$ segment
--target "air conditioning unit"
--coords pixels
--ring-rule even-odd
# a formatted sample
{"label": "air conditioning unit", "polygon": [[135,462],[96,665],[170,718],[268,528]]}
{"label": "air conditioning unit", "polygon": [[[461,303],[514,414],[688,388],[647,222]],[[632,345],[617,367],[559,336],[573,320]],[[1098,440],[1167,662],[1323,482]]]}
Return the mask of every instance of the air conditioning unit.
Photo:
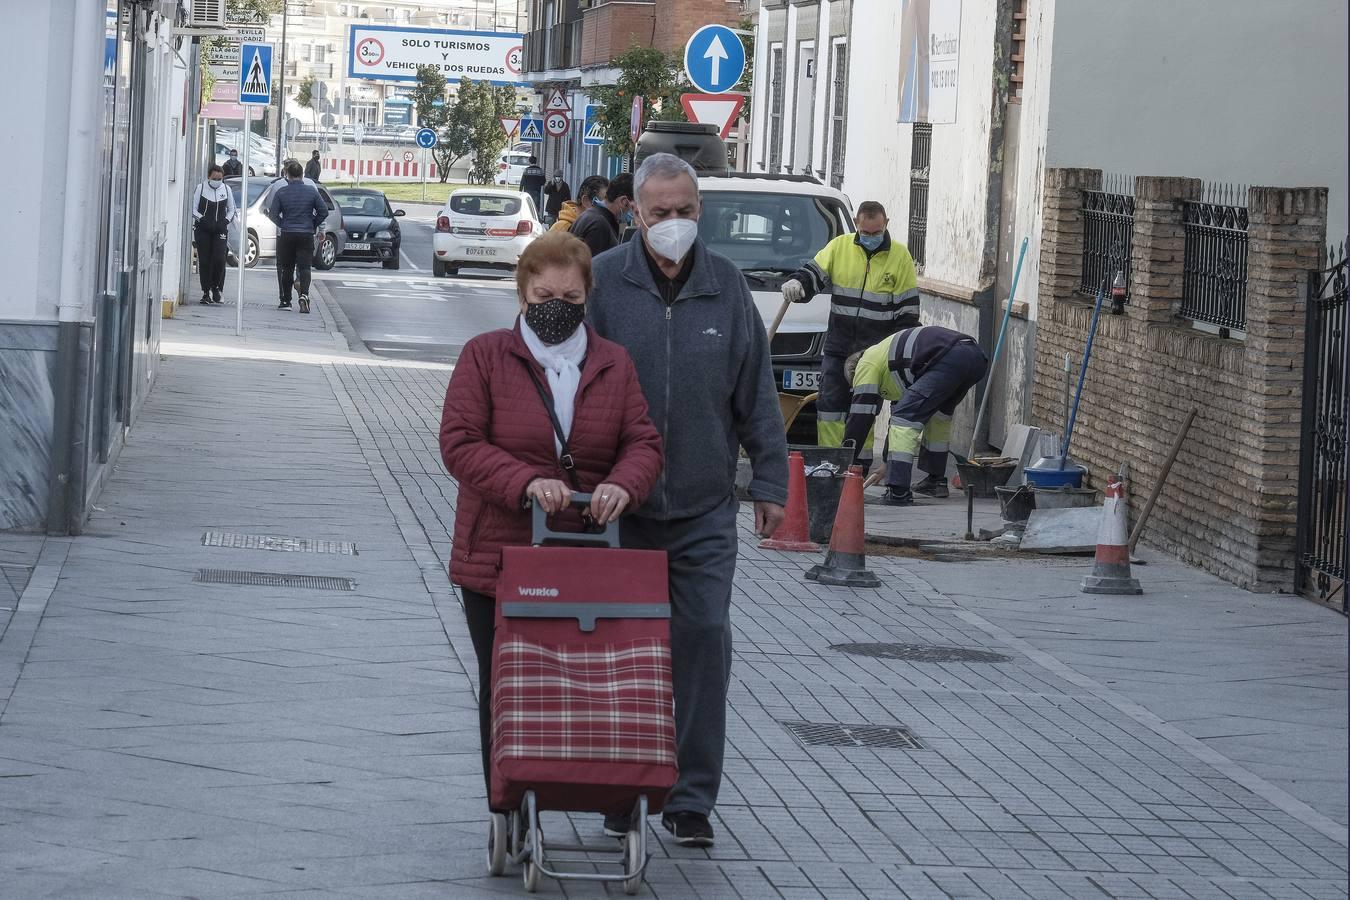
{"label": "air conditioning unit", "polygon": [[189,8],[188,25],[194,27],[211,27],[224,28],[227,23],[227,0],[189,0]]}

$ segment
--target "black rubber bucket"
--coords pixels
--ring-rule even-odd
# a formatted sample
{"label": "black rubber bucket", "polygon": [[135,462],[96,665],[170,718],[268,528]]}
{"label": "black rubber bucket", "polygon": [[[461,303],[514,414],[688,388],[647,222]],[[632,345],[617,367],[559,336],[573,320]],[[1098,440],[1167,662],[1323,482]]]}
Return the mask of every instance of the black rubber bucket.
{"label": "black rubber bucket", "polygon": [[996,497],[995,487],[1004,486],[1018,465],[1016,459],[982,464],[974,461],[956,464],[965,490],[976,498],[985,499],[992,499]]}
{"label": "black rubber bucket", "polygon": [[1015,523],[1022,523],[1027,521],[1031,513],[1036,507],[1036,496],[1031,487],[1027,485],[1020,485],[1013,487],[998,485],[994,489],[1000,501],[1003,519],[1008,522]]}
{"label": "black rubber bucket", "polygon": [[844,477],[852,460],[853,453],[852,449],[819,447],[812,445],[790,445],[788,450],[802,453],[805,465],[807,491],[809,536],[811,541],[824,545],[828,544],[842,491]]}

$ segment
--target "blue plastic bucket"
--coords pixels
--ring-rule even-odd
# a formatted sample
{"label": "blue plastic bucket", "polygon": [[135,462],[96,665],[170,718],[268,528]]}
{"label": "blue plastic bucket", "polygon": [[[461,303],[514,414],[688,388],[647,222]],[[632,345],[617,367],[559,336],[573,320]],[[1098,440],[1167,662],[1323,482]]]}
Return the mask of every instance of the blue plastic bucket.
{"label": "blue plastic bucket", "polygon": [[1024,470],[1026,481],[1038,487],[1055,488],[1065,486],[1076,488],[1081,488],[1084,471],[1081,467],[1074,466],[1061,469],[1054,467],[1029,467]]}

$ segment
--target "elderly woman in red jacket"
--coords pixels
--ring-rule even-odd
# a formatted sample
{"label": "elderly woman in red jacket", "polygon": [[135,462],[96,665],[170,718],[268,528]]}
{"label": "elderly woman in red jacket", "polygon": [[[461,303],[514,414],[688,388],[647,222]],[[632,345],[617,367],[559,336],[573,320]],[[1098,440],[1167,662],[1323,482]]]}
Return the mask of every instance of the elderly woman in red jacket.
{"label": "elderly woman in red jacket", "polygon": [[495,592],[502,546],[530,544],[530,501],[552,514],[567,510],[574,490],[593,494],[588,514],[602,526],[645,501],[662,468],[661,438],[651,421],[632,361],[620,346],[600,337],[583,321],[591,280],[591,256],[584,242],[560,231],[542,236],[523,251],[516,270],[521,313],[513,327],[479,335],[465,344],[448,385],[440,432],[441,457],[459,486],[449,575],[460,589],[480,672],[480,732],[485,783],[489,769],[492,646],[495,627]]}

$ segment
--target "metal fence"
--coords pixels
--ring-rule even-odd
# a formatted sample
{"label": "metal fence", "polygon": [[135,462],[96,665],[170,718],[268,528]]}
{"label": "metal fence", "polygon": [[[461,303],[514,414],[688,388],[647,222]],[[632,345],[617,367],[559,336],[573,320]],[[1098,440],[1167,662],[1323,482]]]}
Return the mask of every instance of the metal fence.
{"label": "metal fence", "polygon": [[1131,253],[1135,206],[1133,177],[1110,174],[1103,179],[1102,191],[1082,191],[1083,233],[1084,237],[1079,291],[1093,297],[1104,282],[1109,292],[1118,272],[1122,274],[1125,285],[1125,297],[1128,302],[1131,282]]}
{"label": "metal fence", "polygon": [[1245,186],[1225,185],[1207,185],[1200,201],[1183,201],[1184,258],[1183,275],[1183,292],[1180,314],[1183,318],[1216,326],[1226,335],[1229,330],[1246,331],[1248,236],[1247,190]]}
{"label": "metal fence", "polygon": [[1339,606],[1345,611],[1346,546],[1347,436],[1346,402],[1350,395],[1350,361],[1347,357],[1347,326],[1350,322],[1349,264],[1344,243],[1327,254],[1328,268],[1307,273],[1305,342],[1296,582],[1297,590],[1321,600],[1331,600],[1340,591]]}
{"label": "metal fence", "polygon": [[927,123],[915,123],[913,127],[908,232],[906,245],[917,268],[922,271],[925,262],[926,248],[927,213],[931,149],[932,125]]}

